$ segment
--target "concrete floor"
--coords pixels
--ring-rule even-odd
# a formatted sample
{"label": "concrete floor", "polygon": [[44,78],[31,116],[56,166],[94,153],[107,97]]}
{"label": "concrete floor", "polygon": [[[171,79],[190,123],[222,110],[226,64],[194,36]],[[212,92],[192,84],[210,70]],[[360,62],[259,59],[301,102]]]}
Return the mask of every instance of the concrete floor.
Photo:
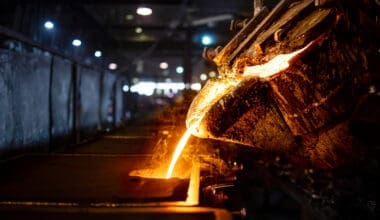
{"label": "concrete floor", "polygon": [[[23,155],[10,160],[0,166],[0,201],[75,202],[84,202],[88,203],[103,202],[138,201],[157,199],[171,200],[176,199],[185,200],[188,181],[176,179],[151,179],[137,180],[128,174],[133,170],[144,169],[147,161],[151,158],[154,144],[158,137],[156,128],[151,126],[130,126],[113,133],[107,134],[97,139],[81,145],[72,147],[60,153]],[[174,196],[174,191],[178,194]]]}
{"label": "concrete floor", "polygon": [[[127,216],[111,210],[101,211],[101,215],[94,216],[90,210],[99,206],[127,206],[131,204],[138,205],[146,203],[152,204],[164,201],[182,201],[186,199],[189,180],[176,178],[170,179],[156,179],[138,178],[129,176],[130,171],[145,168],[145,162],[151,158],[154,144],[159,137],[160,133],[155,126],[128,126],[113,133],[108,134],[82,145],[71,147],[59,153],[45,154],[32,154],[16,157],[5,162],[0,167],[0,219],[22,219],[26,217],[47,219],[68,217],[67,212],[71,213],[69,217],[75,219],[82,219],[84,212],[86,218],[107,218],[106,213],[114,213],[107,216],[118,219]],[[131,219],[154,219],[158,216],[148,211],[148,216],[137,215],[133,210]],[[199,215],[203,218],[212,219],[209,214],[213,212],[207,212]],[[58,207],[60,215],[51,214],[51,210]],[[170,219],[171,214],[165,213],[160,215]],[[198,215],[191,215],[188,219],[198,219]],[[121,213],[128,213],[131,218],[131,212],[127,210]],[[78,207],[83,209],[75,211]]]}

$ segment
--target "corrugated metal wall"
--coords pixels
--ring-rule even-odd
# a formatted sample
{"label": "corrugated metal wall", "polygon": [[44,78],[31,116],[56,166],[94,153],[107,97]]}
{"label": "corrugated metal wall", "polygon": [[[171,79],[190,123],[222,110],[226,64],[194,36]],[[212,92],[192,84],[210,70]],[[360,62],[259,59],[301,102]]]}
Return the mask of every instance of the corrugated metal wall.
{"label": "corrugated metal wall", "polygon": [[74,102],[73,95],[74,91],[73,80],[73,64],[71,61],[58,57],[54,57],[53,60],[52,70],[51,93],[51,106],[51,143],[52,147],[60,147],[61,145],[70,144],[71,139],[73,138],[74,118]]}
{"label": "corrugated metal wall", "polygon": [[[121,89],[117,90],[115,84],[122,78],[109,72],[101,72],[75,63],[71,61],[57,56],[19,53],[6,50],[0,50],[0,157],[5,155],[28,151],[46,152],[53,151],[58,147],[66,146],[77,143],[94,136],[106,128],[112,128],[123,123],[122,110],[123,102]],[[118,106],[110,112],[110,106]],[[112,122],[108,121],[111,116]]]}
{"label": "corrugated metal wall", "polygon": [[103,127],[109,128],[110,126],[114,125],[115,121],[114,107],[115,99],[115,93],[117,76],[108,72],[105,72],[102,77],[102,91],[100,115]]}
{"label": "corrugated metal wall", "polygon": [[100,100],[101,84],[100,79],[101,73],[85,67],[78,66],[77,71],[78,104],[77,106],[79,113],[79,127],[76,128],[80,130],[81,138],[90,136],[97,132],[97,128],[100,127],[101,122],[100,119],[100,106],[101,102]]}

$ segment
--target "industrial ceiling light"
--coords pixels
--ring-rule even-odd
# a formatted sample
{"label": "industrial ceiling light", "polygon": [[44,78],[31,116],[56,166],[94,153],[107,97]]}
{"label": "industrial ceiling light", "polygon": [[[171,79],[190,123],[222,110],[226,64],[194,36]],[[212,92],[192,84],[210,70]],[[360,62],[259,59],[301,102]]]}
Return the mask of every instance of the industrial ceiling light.
{"label": "industrial ceiling light", "polygon": [[168,63],[166,62],[161,62],[160,65],[159,65],[162,70],[163,68],[163,70],[168,68]]}
{"label": "industrial ceiling light", "polygon": [[184,68],[182,66],[178,66],[176,67],[176,71],[178,74],[182,74],[184,72]]}
{"label": "industrial ceiling light", "polygon": [[140,81],[139,78],[132,78],[132,83],[135,84],[136,84]]}
{"label": "industrial ceiling light", "polygon": [[202,86],[200,83],[194,83],[193,84],[192,83],[190,87],[193,91],[194,90],[198,91],[201,90]]}
{"label": "industrial ceiling light", "polygon": [[152,14],[152,9],[148,7],[142,6],[140,7],[138,7],[136,11],[137,14],[143,16],[148,16]]}
{"label": "industrial ceiling light", "polygon": [[207,80],[208,76],[207,78],[207,74],[203,73],[200,75],[200,79],[203,81]]}
{"label": "industrial ceiling light", "polygon": [[143,29],[140,27],[136,27],[135,30],[136,33],[139,34],[143,32]]}
{"label": "industrial ceiling light", "polygon": [[123,85],[122,90],[124,92],[128,92],[129,90],[129,86],[127,85]]}
{"label": "industrial ceiling light", "polygon": [[209,73],[209,77],[213,78],[214,77],[216,76],[216,72],[214,71],[210,71]]}
{"label": "industrial ceiling light", "polygon": [[112,70],[116,70],[118,66],[117,65],[116,63],[110,63],[108,66],[109,69]]}
{"label": "industrial ceiling light", "polygon": [[54,28],[54,23],[50,21],[46,21],[44,24],[45,29],[46,29],[50,30]]}
{"label": "industrial ceiling light", "polygon": [[130,21],[134,19],[134,15],[130,14],[127,14],[125,17],[126,20]]}
{"label": "industrial ceiling light", "polygon": [[170,73],[171,72],[167,69],[164,69],[162,72],[163,77],[164,76],[168,76]]}
{"label": "industrial ceiling light", "polygon": [[99,50],[98,50],[94,52],[94,56],[99,58],[100,57],[102,56],[102,52]]}
{"label": "industrial ceiling light", "polygon": [[207,46],[212,44],[214,40],[213,40],[212,36],[208,35],[204,35],[203,37],[202,35],[201,42],[204,46]]}
{"label": "industrial ceiling light", "polygon": [[72,45],[76,47],[82,46],[80,45],[82,44],[81,40],[77,39],[75,39],[72,41]]}

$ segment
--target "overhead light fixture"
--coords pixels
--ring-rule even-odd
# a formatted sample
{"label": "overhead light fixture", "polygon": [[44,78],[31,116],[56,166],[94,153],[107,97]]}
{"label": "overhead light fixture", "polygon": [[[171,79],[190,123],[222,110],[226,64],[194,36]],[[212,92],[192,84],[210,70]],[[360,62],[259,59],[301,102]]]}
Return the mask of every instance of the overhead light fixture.
{"label": "overhead light fixture", "polygon": [[94,56],[99,58],[100,57],[102,56],[102,52],[99,50],[98,50],[94,52]]}
{"label": "overhead light fixture", "polygon": [[124,92],[128,92],[129,90],[129,86],[127,85],[123,85],[122,90]]}
{"label": "overhead light fixture", "polygon": [[46,29],[50,30],[54,28],[54,23],[50,21],[46,21],[44,24],[45,29]]}
{"label": "overhead light fixture", "polygon": [[108,66],[109,69],[112,70],[116,70],[118,66],[117,65],[116,63],[110,63]]}
{"label": "overhead light fixture", "polygon": [[139,34],[143,32],[143,29],[140,27],[136,27],[135,30],[136,33]]}
{"label": "overhead light fixture", "polygon": [[168,69],[164,69],[162,72],[163,77],[164,76],[168,76],[170,73]]}
{"label": "overhead light fixture", "polygon": [[178,66],[176,67],[176,71],[178,74],[182,74],[184,72],[184,68],[182,66]]}
{"label": "overhead light fixture", "polygon": [[201,90],[202,87],[200,83],[195,83],[191,84],[191,87],[189,87],[193,90],[196,90],[197,91]]}
{"label": "overhead light fixture", "polygon": [[136,84],[140,81],[139,78],[132,78],[132,83],[135,84]]}
{"label": "overhead light fixture", "polygon": [[203,73],[200,75],[200,79],[203,81],[207,80],[207,75],[204,73]]}
{"label": "overhead light fixture", "polygon": [[209,77],[213,78],[214,77],[216,76],[216,72],[214,71],[210,71],[209,73]]}
{"label": "overhead light fixture", "polygon": [[205,46],[211,45],[212,44],[214,40],[212,36],[208,35],[203,35],[201,39],[201,43]]}
{"label": "overhead light fixture", "polygon": [[134,19],[134,15],[131,14],[127,14],[125,17],[125,19],[130,21]]}
{"label": "overhead light fixture", "polygon": [[75,39],[72,41],[72,45],[76,47],[82,46],[80,45],[82,44],[81,40],[77,39]]}
{"label": "overhead light fixture", "polygon": [[137,14],[143,16],[148,16],[152,14],[152,9],[148,7],[145,7],[141,6],[143,7],[138,7],[136,11]]}
{"label": "overhead light fixture", "polygon": [[167,69],[168,67],[168,63],[166,62],[161,62],[159,66],[160,66],[161,69]]}

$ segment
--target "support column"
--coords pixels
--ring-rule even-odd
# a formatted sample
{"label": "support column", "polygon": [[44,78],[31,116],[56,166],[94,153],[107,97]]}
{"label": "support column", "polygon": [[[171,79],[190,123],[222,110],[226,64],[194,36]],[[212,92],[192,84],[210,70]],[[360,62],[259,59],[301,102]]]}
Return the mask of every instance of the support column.
{"label": "support column", "polygon": [[183,81],[186,87],[186,88],[190,88],[192,76],[192,65],[191,61],[192,57],[192,31],[189,27],[187,30],[186,37],[186,42],[184,48],[184,54],[183,58],[184,68]]}

